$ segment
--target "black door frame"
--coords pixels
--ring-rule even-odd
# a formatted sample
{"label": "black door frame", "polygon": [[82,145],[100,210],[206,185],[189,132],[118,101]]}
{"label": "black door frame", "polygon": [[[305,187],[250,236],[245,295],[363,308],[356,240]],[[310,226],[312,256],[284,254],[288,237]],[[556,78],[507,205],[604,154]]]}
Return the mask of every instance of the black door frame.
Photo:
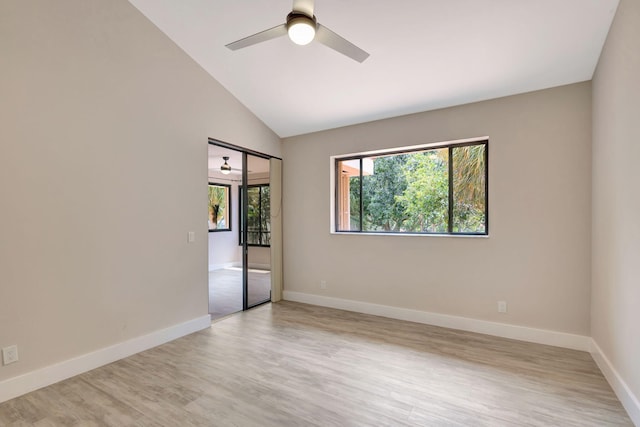
{"label": "black door frame", "polygon": [[242,198],[241,205],[245,210],[239,209],[242,214],[241,217],[242,245],[242,273],[243,299],[242,303],[243,311],[270,302],[270,299],[252,305],[248,305],[248,286],[249,282],[248,247],[248,212],[246,208],[248,205],[248,170],[247,166],[248,160],[248,155],[250,155],[266,159],[275,158],[281,160],[281,158],[242,147],[212,138],[208,138],[208,144],[214,145],[236,151],[242,153]]}

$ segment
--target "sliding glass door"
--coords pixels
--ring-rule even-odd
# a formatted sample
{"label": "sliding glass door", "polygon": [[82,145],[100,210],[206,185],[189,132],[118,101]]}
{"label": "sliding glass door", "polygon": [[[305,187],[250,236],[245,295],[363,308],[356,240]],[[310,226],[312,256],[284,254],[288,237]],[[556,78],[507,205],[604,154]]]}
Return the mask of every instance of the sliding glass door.
{"label": "sliding glass door", "polygon": [[243,246],[244,257],[245,309],[267,302],[271,300],[271,256],[270,252],[271,234],[270,189],[270,162],[268,158],[246,153],[244,153],[246,164],[243,185],[240,191],[242,196],[240,213],[242,225],[240,238]]}
{"label": "sliding glass door", "polygon": [[242,184],[242,153],[225,147],[209,144],[208,149],[208,219],[209,313],[212,319],[218,319],[239,311],[243,310],[243,268],[241,246],[238,238],[239,222],[239,189]]}
{"label": "sliding glass door", "polygon": [[[280,211],[281,189],[281,160],[215,140],[209,140],[209,310],[212,318],[220,318],[237,311],[244,310],[272,300],[272,288],[277,301],[281,298],[281,222]],[[273,220],[272,199],[277,202],[276,219]],[[274,259],[278,266],[273,277],[272,268]],[[271,186],[274,179],[275,187]]]}

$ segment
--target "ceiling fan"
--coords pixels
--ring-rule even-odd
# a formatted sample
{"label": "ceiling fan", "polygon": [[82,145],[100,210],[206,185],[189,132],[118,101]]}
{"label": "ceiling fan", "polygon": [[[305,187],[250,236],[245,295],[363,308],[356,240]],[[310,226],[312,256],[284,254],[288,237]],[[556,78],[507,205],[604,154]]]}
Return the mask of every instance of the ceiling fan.
{"label": "ceiling fan", "polygon": [[292,11],[287,15],[285,23],[233,42],[226,45],[226,47],[232,50],[236,50],[279,37],[288,34],[290,39],[295,43],[301,45],[306,45],[315,39],[321,43],[345,55],[358,62],[362,63],[370,55],[368,53],[322,25],[318,23],[314,14],[314,0],[293,0],[293,6]]}

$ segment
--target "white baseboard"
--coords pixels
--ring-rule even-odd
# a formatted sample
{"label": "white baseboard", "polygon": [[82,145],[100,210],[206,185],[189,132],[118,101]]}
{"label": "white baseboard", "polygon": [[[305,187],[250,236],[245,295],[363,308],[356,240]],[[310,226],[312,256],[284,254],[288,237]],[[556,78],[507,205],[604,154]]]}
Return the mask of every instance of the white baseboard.
{"label": "white baseboard", "polygon": [[640,426],[640,402],[613,366],[596,342],[592,338],[591,343],[591,353],[593,358],[624,407],[632,421],[636,426]]}
{"label": "white baseboard", "polygon": [[[209,272],[232,267],[239,268],[243,267],[241,262],[228,262],[230,263],[213,264],[209,264]],[[267,270],[271,270],[271,265],[269,264],[253,263],[249,263],[249,269]]]}
{"label": "white baseboard", "polygon": [[271,270],[271,265],[269,264],[251,263],[249,263],[249,268],[252,269],[263,270],[267,270],[267,271]]}
{"label": "white baseboard", "polygon": [[583,351],[590,351],[591,337],[579,335],[527,327],[462,317],[389,306],[304,293],[289,291],[284,290],[283,300],[299,302],[392,318],[443,327],[485,334]]}
{"label": "white baseboard", "polygon": [[241,266],[242,262],[226,262],[228,263],[213,264],[209,264],[208,266],[208,270],[209,272],[230,267],[237,267]]}
{"label": "white baseboard", "polygon": [[86,354],[5,380],[0,383],[0,403],[41,388],[121,359],[211,326],[211,315],[207,315],[135,338]]}

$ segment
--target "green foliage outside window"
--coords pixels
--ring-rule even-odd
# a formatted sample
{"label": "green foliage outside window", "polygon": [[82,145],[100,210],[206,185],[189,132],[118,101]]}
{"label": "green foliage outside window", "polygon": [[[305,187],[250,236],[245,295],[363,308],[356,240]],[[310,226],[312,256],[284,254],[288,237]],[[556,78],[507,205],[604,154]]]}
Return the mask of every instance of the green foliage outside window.
{"label": "green foliage outside window", "polygon": [[263,185],[249,186],[247,190],[248,201],[247,214],[247,241],[248,245],[257,246],[270,246],[270,188],[268,184]]}
{"label": "green foliage outside window", "polygon": [[231,226],[229,219],[229,196],[230,186],[226,185],[210,183],[208,189],[208,216],[209,231],[218,230],[229,230]]}
{"label": "green foliage outside window", "polygon": [[362,194],[360,194],[360,176],[351,176],[349,183],[349,189],[351,224],[340,224],[338,229],[354,231],[358,231],[360,226],[360,197],[362,197],[362,231],[379,232],[436,233],[486,233],[485,144],[451,147],[453,175],[451,180],[453,184],[451,219],[449,209],[449,147],[377,157],[373,158],[373,173],[362,175]]}

